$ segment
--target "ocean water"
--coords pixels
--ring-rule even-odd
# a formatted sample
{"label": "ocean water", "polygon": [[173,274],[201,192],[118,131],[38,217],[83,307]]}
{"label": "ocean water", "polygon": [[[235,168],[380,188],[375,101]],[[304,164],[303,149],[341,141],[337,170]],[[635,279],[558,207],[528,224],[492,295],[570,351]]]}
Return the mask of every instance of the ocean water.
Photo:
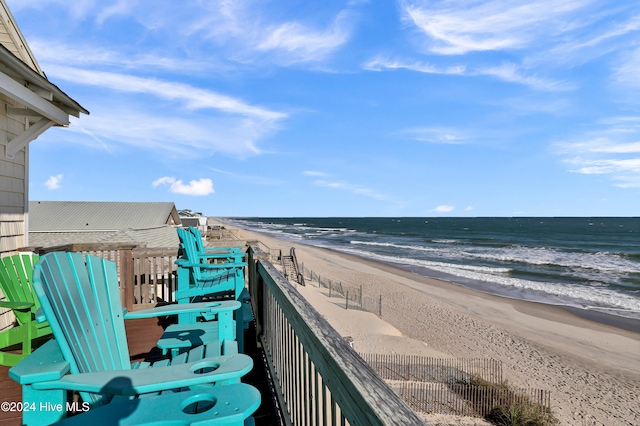
{"label": "ocean water", "polygon": [[640,218],[413,218],[229,218],[224,220],[233,225],[272,235],[279,238],[331,249],[396,265],[422,275],[443,279],[486,292],[503,296],[597,311],[640,320]]}

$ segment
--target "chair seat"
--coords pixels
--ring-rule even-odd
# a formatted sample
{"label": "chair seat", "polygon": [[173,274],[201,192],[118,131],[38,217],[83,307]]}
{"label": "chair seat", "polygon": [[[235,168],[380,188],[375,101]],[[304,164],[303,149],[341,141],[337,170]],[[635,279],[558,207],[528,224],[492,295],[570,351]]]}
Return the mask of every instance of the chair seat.
{"label": "chair seat", "polygon": [[[188,348],[204,345],[219,341],[219,329],[217,321],[212,321],[208,322],[201,322],[193,324],[175,324],[168,327],[157,342],[157,347],[161,349],[164,355],[171,349],[172,355],[174,358],[178,353],[179,349]],[[217,356],[222,355],[218,352]]]}

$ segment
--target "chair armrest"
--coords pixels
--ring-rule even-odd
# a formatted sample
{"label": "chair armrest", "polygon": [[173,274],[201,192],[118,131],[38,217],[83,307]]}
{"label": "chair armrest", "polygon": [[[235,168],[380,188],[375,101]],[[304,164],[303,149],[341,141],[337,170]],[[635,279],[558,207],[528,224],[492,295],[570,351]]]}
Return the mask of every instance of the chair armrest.
{"label": "chair armrest", "polygon": [[227,269],[232,268],[243,267],[248,266],[246,262],[222,263],[218,264],[196,263],[192,263],[184,259],[177,259],[174,263],[180,267],[194,268],[195,267],[211,269]]}
{"label": "chair armrest", "polygon": [[237,247],[204,247],[204,252],[211,251],[225,252],[232,253],[240,253],[242,249],[243,248]]}
{"label": "chair armrest", "polygon": [[36,390],[51,390],[55,389],[84,391],[92,393],[102,393],[114,395],[131,396],[148,393],[212,383],[241,377],[250,371],[253,365],[252,359],[244,354],[235,354],[233,355],[207,358],[197,361],[181,364],[131,370],[115,370],[67,375],[58,380],[33,383],[32,387]]}
{"label": "chair armrest", "polygon": [[35,318],[38,323],[42,323],[47,321],[46,317],[42,308],[43,307],[39,307],[35,314]]}
{"label": "chair armrest", "polygon": [[[107,425],[149,425],[202,425],[254,425],[253,419],[249,416],[256,411],[260,404],[260,392],[252,386],[244,383],[237,383],[178,392],[169,392],[150,398],[127,399],[122,401],[113,401],[109,404],[94,408],[85,413],[67,418],[55,425],[66,426]],[[191,412],[181,410],[185,405],[201,402],[205,403],[214,401],[215,409]]]}
{"label": "chair armrest", "polygon": [[125,312],[124,319],[151,318],[161,316],[196,313],[204,316],[208,315],[237,310],[241,307],[241,303],[237,301],[225,300],[227,301],[206,302],[183,304],[172,304],[159,307],[129,312]]}
{"label": "chair armrest", "polygon": [[221,259],[232,258],[236,259],[240,258],[240,259],[244,258],[244,254],[242,253],[205,253],[203,254],[198,254],[199,259],[200,258],[213,259]]}
{"label": "chair armrest", "polygon": [[18,302],[0,301],[0,307],[15,310],[29,311],[35,304],[32,302]]}
{"label": "chair armrest", "polygon": [[37,381],[50,380],[57,380],[63,377],[69,370],[69,364],[63,357],[59,347],[55,339],[51,339],[41,346],[9,370],[9,377],[15,381],[22,385],[28,385]]}

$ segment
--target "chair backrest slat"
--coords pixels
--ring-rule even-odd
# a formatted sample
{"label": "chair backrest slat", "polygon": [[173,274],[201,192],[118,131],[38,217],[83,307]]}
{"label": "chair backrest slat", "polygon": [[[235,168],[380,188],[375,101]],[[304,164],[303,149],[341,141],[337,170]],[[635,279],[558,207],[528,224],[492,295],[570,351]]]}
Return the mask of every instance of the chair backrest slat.
{"label": "chair backrest slat", "polygon": [[204,254],[205,250],[202,235],[198,229],[194,227],[189,227],[189,232],[191,232],[194,237],[194,243],[197,251]]}
{"label": "chair backrest slat", "polygon": [[[196,264],[200,262],[196,247],[195,239],[193,234],[186,229],[178,228],[177,231],[180,239],[183,252],[183,256],[188,262]],[[201,268],[197,267],[190,268],[190,273],[192,277],[196,282],[202,280],[202,273]]]}
{"label": "chair backrest slat", "polygon": [[111,329],[115,331],[105,335],[106,350],[103,354],[115,354],[114,359],[110,360],[112,367],[118,369],[129,368],[130,364],[123,317],[118,280],[116,263],[93,256],[86,256],[87,263],[93,295],[96,300],[101,302],[98,306],[98,315],[92,317],[96,327],[103,329]]}
{"label": "chair backrest slat", "polygon": [[116,268],[114,263],[88,255],[84,256],[79,253],[56,252],[44,255],[36,266],[33,279],[35,289],[54,334],[66,359],[70,361],[72,373],[126,369],[130,368],[128,349],[121,306],[113,308],[120,303],[119,291],[114,301],[107,298],[113,295],[113,288],[118,286]]}

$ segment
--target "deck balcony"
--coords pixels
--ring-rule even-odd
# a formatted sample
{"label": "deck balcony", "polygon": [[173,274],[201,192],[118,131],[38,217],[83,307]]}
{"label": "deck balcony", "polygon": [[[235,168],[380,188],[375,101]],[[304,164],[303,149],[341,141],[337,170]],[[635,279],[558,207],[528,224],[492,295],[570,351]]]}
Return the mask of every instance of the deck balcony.
{"label": "deck balcony", "polygon": [[[425,424],[327,322],[296,290],[271,262],[272,255],[260,248],[259,241],[247,242],[248,284],[255,321],[245,335],[245,352],[254,359],[254,370],[242,380],[260,389],[262,397],[261,407],[253,416],[257,425],[420,425]],[[117,262],[123,303],[131,312],[160,303],[172,303],[176,284],[175,261],[178,256],[177,249],[142,249],[130,246],[77,244],[53,248],[46,251],[74,251],[94,254]],[[155,345],[167,323],[153,319],[131,320],[126,323],[131,360],[153,359],[162,355]],[[0,367],[0,402],[21,402],[21,388],[7,377],[8,367]],[[21,425],[20,413],[0,411],[0,425]]]}

